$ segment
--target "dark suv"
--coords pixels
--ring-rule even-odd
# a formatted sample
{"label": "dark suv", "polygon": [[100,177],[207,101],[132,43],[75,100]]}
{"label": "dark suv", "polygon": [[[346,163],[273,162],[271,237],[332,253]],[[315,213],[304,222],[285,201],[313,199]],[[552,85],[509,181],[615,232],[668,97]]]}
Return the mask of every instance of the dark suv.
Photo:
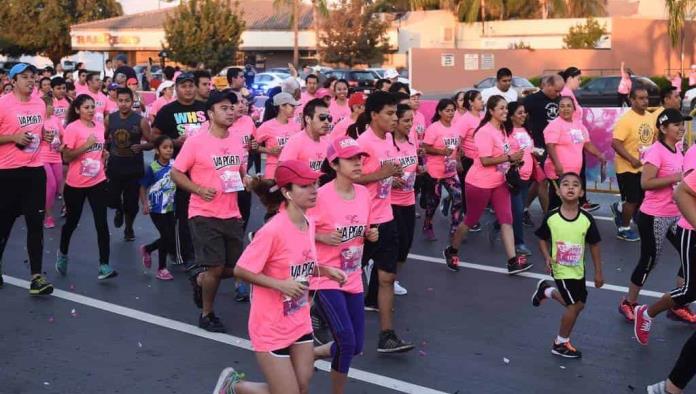
{"label": "dark suv", "polygon": [[326,72],[325,74],[327,78],[334,77],[338,79],[344,79],[348,81],[349,85],[349,92],[352,93],[356,91],[360,91],[368,94],[374,90],[374,86],[379,77],[374,71],[364,70],[337,69]]}
{"label": "dark suv", "polygon": [[[620,76],[607,76],[605,77],[598,77],[593,79],[585,85],[581,87],[574,92],[578,101],[581,106],[592,107],[614,107],[619,106],[619,100],[617,91],[620,80]],[[647,88],[650,106],[659,106],[659,87],[652,81],[646,77],[632,76],[631,78],[633,87],[640,85]]]}

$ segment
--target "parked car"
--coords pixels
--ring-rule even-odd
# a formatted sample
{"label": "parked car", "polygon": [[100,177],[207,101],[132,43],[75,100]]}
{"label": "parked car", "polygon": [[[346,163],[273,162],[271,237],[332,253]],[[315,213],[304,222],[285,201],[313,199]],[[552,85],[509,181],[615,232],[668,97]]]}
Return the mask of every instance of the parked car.
{"label": "parked car", "polygon": [[348,81],[349,85],[349,92],[352,93],[356,91],[360,91],[368,94],[374,90],[375,82],[380,79],[378,74],[374,71],[364,70],[337,69],[326,72],[325,74],[327,78],[334,77],[338,79],[344,79]]}
{"label": "parked car", "polygon": [[218,74],[213,76],[212,82],[216,89],[222,90],[228,87],[227,77],[227,73],[228,69],[233,68],[239,68],[244,70],[245,66],[243,65],[231,65],[233,66],[228,66],[222,69]]}
{"label": "parked car", "polygon": [[[410,81],[407,77],[409,73],[405,70],[403,70],[399,72],[399,76],[397,80],[398,82],[406,84],[410,86]],[[366,70],[375,72],[379,77],[381,79],[383,79],[385,74],[386,69],[384,68],[369,68]]]}
{"label": "parked car", "polygon": [[[539,89],[533,85],[530,81],[525,78],[517,76],[512,76],[512,88],[515,89],[520,97],[522,97],[535,92]],[[473,87],[461,89],[462,91],[466,91],[474,89],[480,91],[487,88],[493,87],[496,83],[496,77],[494,76],[484,78],[484,79],[473,85]]]}
{"label": "parked car", "polygon": [[[620,80],[620,76],[606,76],[594,78],[574,92],[578,101],[581,106],[592,107],[617,107],[619,100],[617,91]],[[649,96],[649,106],[658,106],[660,101],[659,94],[659,87],[652,81],[648,78],[639,76],[631,76],[633,86],[641,85],[647,88]]]}
{"label": "parked car", "polygon": [[696,109],[696,88],[685,91],[682,101],[682,111],[689,113],[695,109]]}
{"label": "parked car", "polygon": [[256,74],[254,78],[254,82],[252,85],[252,93],[255,95],[266,95],[271,88],[276,87],[281,85],[282,81],[290,77],[290,74],[273,72],[265,72]]}

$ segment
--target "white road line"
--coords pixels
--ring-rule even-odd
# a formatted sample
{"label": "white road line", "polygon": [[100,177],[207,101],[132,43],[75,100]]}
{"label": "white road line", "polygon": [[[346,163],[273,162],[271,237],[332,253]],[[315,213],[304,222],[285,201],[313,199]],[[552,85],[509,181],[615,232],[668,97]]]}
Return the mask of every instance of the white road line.
{"label": "white road line", "polygon": [[599,220],[605,221],[609,221],[613,222],[614,218],[613,217],[599,216],[593,216],[594,219]]}
{"label": "white road line", "polygon": [[[55,289],[52,295],[58,298],[73,302],[157,326],[233,346],[245,350],[252,351],[250,340],[226,334],[214,333],[203,330],[193,325],[126,307],[85,296],[61,290]],[[361,381],[403,393],[432,394],[448,394],[441,391],[366,371],[350,368],[349,377]],[[6,275],[4,275],[5,283],[29,290],[30,282]],[[315,361],[315,365],[320,371],[331,372],[331,363],[323,360]]]}
{"label": "white road line", "polygon": [[[503,268],[466,262],[460,261],[460,267],[508,275],[507,269]],[[443,258],[439,258],[415,254],[409,254],[408,257],[410,259],[441,264],[447,264]],[[514,275],[535,279],[543,279],[554,280],[550,276],[542,274],[530,272],[524,272]],[[628,287],[609,284],[605,284],[600,290],[609,290],[622,293],[628,293]],[[660,298],[664,293],[648,290],[641,290],[640,294],[646,296],[656,298]],[[587,288],[594,288],[594,282],[586,281]]]}

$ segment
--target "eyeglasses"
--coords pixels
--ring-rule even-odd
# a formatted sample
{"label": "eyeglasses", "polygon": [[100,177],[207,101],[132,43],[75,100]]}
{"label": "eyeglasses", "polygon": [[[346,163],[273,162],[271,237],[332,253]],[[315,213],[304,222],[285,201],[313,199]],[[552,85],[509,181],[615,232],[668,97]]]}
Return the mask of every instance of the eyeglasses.
{"label": "eyeglasses", "polygon": [[319,120],[323,122],[326,121],[332,122],[333,120],[332,116],[329,114],[319,114],[318,117]]}

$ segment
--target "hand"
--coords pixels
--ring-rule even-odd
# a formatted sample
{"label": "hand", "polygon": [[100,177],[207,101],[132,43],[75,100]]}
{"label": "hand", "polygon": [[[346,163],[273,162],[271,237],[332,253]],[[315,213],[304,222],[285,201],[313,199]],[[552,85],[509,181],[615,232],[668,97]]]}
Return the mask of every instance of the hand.
{"label": "hand", "polygon": [[278,146],[274,146],[268,150],[268,153],[273,154],[271,155],[277,156],[281,153],[282,149],[282,147]]}
{"label": "hand", "polygon": [[515,162],[522,160],[523,156],[523,151],[521,150],[518,151],[509,155],[510,159],[510,161]]}
{"label": "hand", "polygon": [[601,272],[596,272],[595,275],[594,280],[595,284],[595,288],[599,288],[603,287],[604,283],[603,276]]}
{"label": "hand", "polygon": [[32,140],[32,134],[31,134],[27,132],[20,132],[13,135],[14,142],[19,145],[25,146],[30,144]]}
{"label": "hand", "polygon": [[555,165],[554,166],[554,170],[559,178],[563,173],[563,169],[561,165],[559,164]]}
{"label": "hand", "polygon": [[395,188],[399,189],[403,187],[405,183],[405,181],[400,177],[394,177],[392,180],[392,187]]}
{"label": "hand", "polygon": [[452,154],[453,150],[453,149],[449,147],[445,147],[443,151],[443,152],[445,156],[450,156]]}
{"label": "hand", "polygon": [[367,231],[366,236],[367,241],[372,242],[377,242],[379,238],[379,231],[377,227],[372,227]]}
{"label": "hand", "polygon": [[43,141],[49,144],[51,144],[53,141],[54,136],[54,132],[50,132],[45,130],[43,130]]}
{"label": "hand", "polygon": [[598,161],[603,165],[606,164],[607,160],[602,152],[601,154],[600,152],[599,156],[597,156]]}
{"label": "hand", "polygon": [[545,263],[546,269],[547,274],[551,275],[552,273],[552,261],[550,257],[546,257],[545,259]]}
{"label": "hand", "polygon": [[137,154],[143,151],[143,145],[141,144],[135,144],[131,145],[130,149],[133,153]]}
{"label": "hand", "polygon": [[246,175],[245,175],[242,180],[245,190],[249,191],[250,189],[251,184],[254,178],[252,176]]}
{"label": "hand", "polygon": [[278,283],[276,289],[285,295],[293,299],[300,298],[305,292],[308,287],[301,283],[296,281],[292,278],[289,278],[285,280]]}
{"label": "hand", "polygon": [[391,176],[396,176],[401,169],[400,165],[395,164],[397,163],[391,162],[387,162],[382,166],[381,170],[383,175],[383,179]]}
{"label": "hand", "polygon": [[643,167],[641,161],[635,158],[631,158],[631,159],[630,163],[632,167],[637,168]]}
{"label": "hand", "polygon": [[212,201],[217,193],[216,189],[212,188],[198,187],[196,194],[201,197],[204,201],[208,202]]}
{"label": "hand", "polygon": [[683,176],[682,172],[677,172],[672,175],[673,181],[672,183],[677,183],[682,181],[683,177]]}
{"label": "hand", "polygon": [[149,215],[150,211],[149,203],[144,203],[142,207],[142,214],[145,215]]}
{"label": "hand", "polygon": [[323,237],[323,243],[328,244],[326,245],[336,246],[340,244],[342,240],[341,232],[338,230],[336,230],[330,233],[325,233]]}
{"label": "hand", "polygon": [[88,149],[92,147],[96,142],[96,137],[94,134],[90,134],[85,143],[85,147]]}
{"label": "hand", "polygon": [[250,144],[250,149],[254,151],[258,150],[259,146],[257,141],[253,139],[251,139]]}
{"label": "hand", "polygon": [[345,284],[347,280],[347,276],[344,271],[336,268],[330,267],[322,267],[323,271],[323,276],[335,281],[341,286]]}

